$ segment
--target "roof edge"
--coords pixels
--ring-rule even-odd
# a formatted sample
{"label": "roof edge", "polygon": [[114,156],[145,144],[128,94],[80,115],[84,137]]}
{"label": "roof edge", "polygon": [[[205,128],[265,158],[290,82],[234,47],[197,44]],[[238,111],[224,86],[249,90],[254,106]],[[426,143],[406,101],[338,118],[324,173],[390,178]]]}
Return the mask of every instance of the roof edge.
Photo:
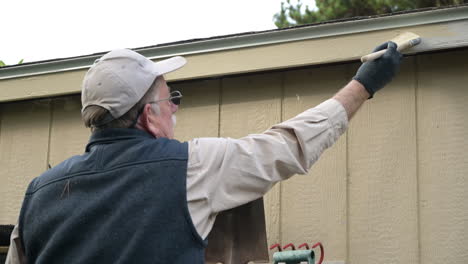
{"label": "roof edge", "polygon": [[[284,29],[267,31],[236,35],[231,35],[224,37],[195,40],[192,42],[186,42],[139,48],[135,48],[134,50],[151,59],[161,59],[174,56],[180,56],[236,49],[253,47],[329,37],[404,27],[433,24],[453,21],[468,20],[468,6],[458,6],[456,7],[398,14],[366,18],[357,20],[341,21],[329,23],[295,27]],[[32,63],[23,64],[2,68],[0,68],[0,80],[25,77],[30,76],[76,70],[89,68],[97,58],[101,57],[105,53],[101,53],[84,56]]]}

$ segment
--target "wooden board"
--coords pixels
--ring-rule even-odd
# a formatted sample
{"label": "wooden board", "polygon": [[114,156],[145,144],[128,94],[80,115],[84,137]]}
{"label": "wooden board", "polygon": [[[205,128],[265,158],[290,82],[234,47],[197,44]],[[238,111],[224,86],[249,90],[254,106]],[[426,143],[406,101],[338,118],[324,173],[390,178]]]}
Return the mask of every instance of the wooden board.
{"label": "wooden board", "polygon": [[425,55],[418,58],[418,88],[417,92],[418,134],[418,144],[420,191],[420,197],[421,263],[468,263],[468,142],[467,138],[468,134],[468,50],[446,53]]}
{"label": "wooden board", "polygon": [[[260,74],[257,75],[223,79],[222,86],[221,112],[220,127],[220,136],[239,138],[251,133],[261,133],[273,125],[281,121],[282,74]],[[264,198],[267,235],[268,245],[280,242],[279,216],[280,212],[279,194],[281,188],[281,184],[277,184]]]}
{"label": "wooden board", "polygon": [[87,70],[73,70],[75,71],[61,72],[20,78],[16,78],[4,80],[0,80],[0,102],[8,101],[25,100],[38,98],[80,93],[81,91],[81,85]]}
{"label": "wooden board", "polygon": [[89,129],[84,126],[81,117],[81,102],[80,96],[72,96],[64,98],[54,99],[52,106],[53,106],[52,111],[51,136],[50,144],[49,163],[52,167],[57,165],[64,160],[69,158],[72,156],[84,153],[86,144],[87,144],[91,133]]}
{"label": "wooden board", "polygon": [[181,141],[186,141],[198,137],[219,137],[219,114],[220,80],[209,80],[207,81],[199,81],[170,85],[172,90],[180,90],[183,95],[182,102],[176,115],[177,117],[177,121],[175,131],[175,138]]}
{"label": "wooden board", "polygon": [[[346,159],[346,135],[344,134],[333,147],[323,154],[307,175],[297,175],[282,184],[281,195],[281,238],[283,244],[293,243],[297,246],[305,242],[311,245],[320,241],[325,247],[327,260],[345,260],[347,244],[346,224],[347,220]],[[283,103],[283,120],[288,119],[309,108],[313,107],[330,98],[347,83],[347,66],[332,66],[307,70],[286,72],[285,77],[285,93]]]}
{"label": "wooden board", "polygon": [[0,181],[0,193],[1,197],[0,208],[0,224],[16,224],[26,188],[32,179],[38,176],[47,169],[47,159],[49,136],[50,114],[50,101],[47,100],[32,102],[30,101],[1,105],[0,143]]}
{"label": "wooden board", "polygon": [[348,226],[349,238],[348,261],[352,263],[372,264],[377,263],[418,263],[418,237],[416,148],[415,105],[415,79],[413,58],[405,59],[399,75],[392,83],[376,94],[374,98],[366,102],[351,122],[348,132],[348,161],[349,221]]}

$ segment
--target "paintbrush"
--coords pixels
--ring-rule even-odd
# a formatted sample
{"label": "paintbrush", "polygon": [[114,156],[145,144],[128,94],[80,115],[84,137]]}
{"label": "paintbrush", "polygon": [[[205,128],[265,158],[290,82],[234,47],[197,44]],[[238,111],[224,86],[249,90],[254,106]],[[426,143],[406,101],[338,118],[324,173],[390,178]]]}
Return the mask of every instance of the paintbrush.
{"label": "paintbrush", "polygon": [[[402,51],[417,45],[421,42],[421,40],[420,36],[411,32],[405,32],[400,34],[391,40],[391,41],[396,43],[397,45],[397,50],[401,52]],[[361,57],[361,60],[363,63],[367,61],[371,61],[376,59],[382,56],[387,50],[388,49],[384,49]]]}

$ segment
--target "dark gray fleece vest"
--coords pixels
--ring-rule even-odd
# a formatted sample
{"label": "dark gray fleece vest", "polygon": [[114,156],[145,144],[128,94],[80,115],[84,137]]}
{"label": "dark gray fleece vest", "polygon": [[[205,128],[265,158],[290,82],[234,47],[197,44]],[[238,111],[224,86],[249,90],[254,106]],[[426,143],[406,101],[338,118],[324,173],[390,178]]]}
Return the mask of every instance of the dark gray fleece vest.
{"label": "dark gray fleece vest", "polygon": [[21,211],[19,224],[20,234],[29,263],[200,263],[204,263],[204,249],[206,244],[196,232],[188,211],[186,196],[186,179],[188,152],[188,144],[163,138],[157,139],[142,131],[135,129],[108,129],[93,134],[84,154],[72,157],[34,179],[28,187]]}

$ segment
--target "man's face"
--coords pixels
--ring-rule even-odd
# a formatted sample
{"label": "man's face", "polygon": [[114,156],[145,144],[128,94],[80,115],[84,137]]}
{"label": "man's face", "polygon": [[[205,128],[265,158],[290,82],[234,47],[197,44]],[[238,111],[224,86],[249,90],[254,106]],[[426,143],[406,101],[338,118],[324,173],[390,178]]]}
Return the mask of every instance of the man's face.
{"label": "man's face", "polygon": [[[154,113],[151,116],[150,121],[157,129],[155,137],[164,137],[172,139],[174,137],[175,115],[179,107],[170,100],[165,100],[159,102],[152,107],[159,108],[159,113]],[[167,84],[165,80],[161,77],[157,84],[159,87],[159,98],[154,98],[155,101],[165,99],[170,97],[170,89]]]}

